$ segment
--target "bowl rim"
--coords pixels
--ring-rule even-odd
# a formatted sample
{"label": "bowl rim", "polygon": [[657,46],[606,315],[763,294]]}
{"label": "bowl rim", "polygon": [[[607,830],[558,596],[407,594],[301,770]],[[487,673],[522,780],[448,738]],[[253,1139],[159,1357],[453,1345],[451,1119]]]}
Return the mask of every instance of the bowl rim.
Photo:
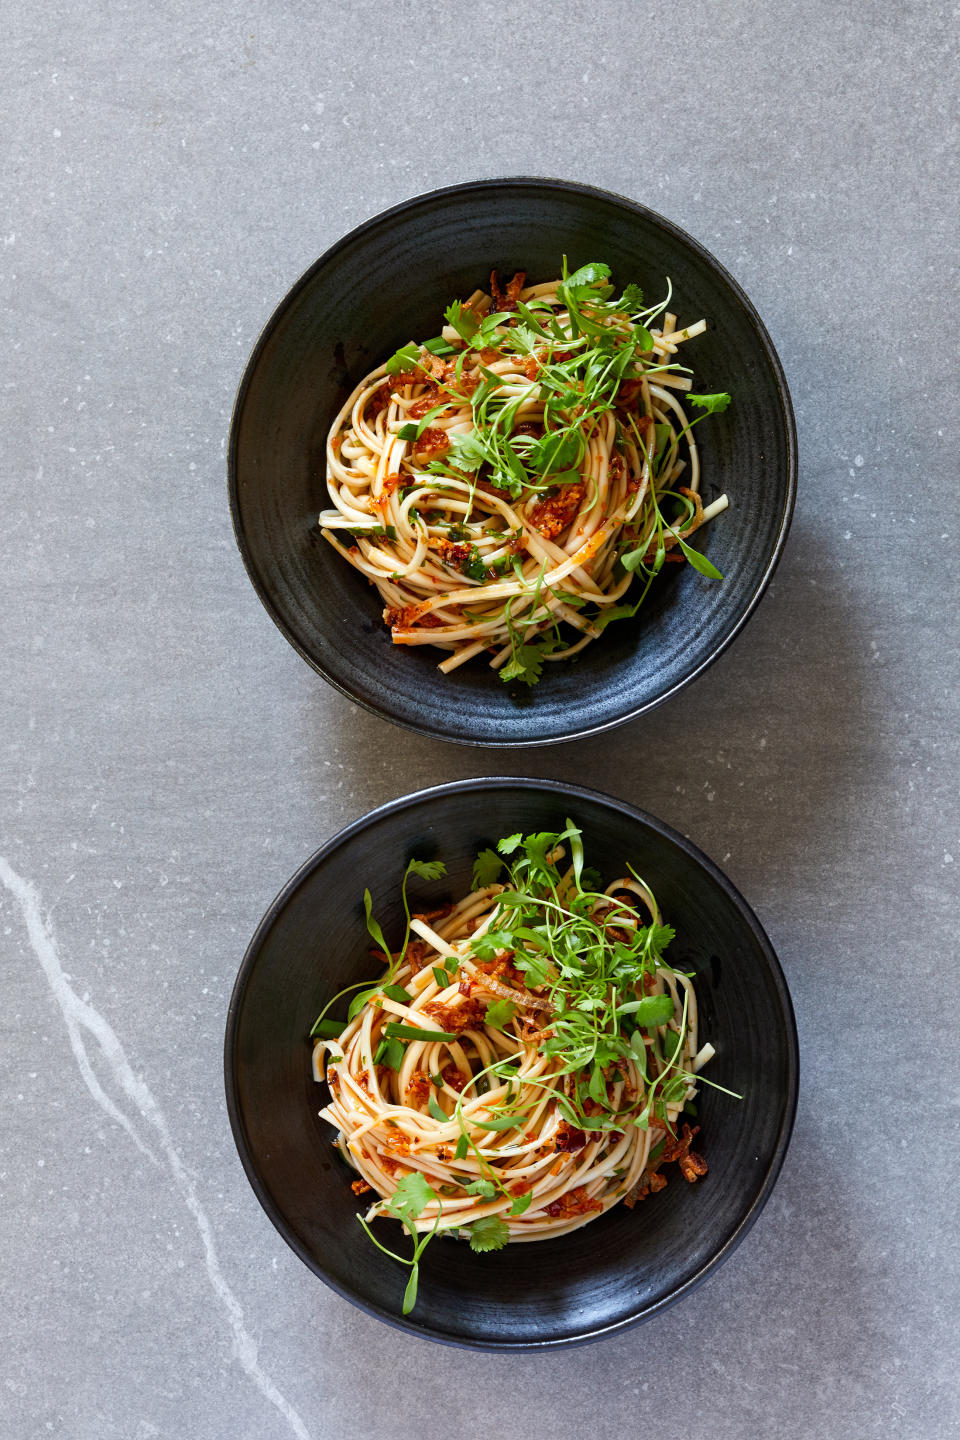
{"label": "bowl rim", "polygon": [[[528,777],[494,776],[463,779],[421,789],[380,805],[339,830],[304,862],[271,902],[259,923],[241,961],[228,1008],[224,1044],[224,1078],[228,1116],[241,1163],[259,1203],[281,1237],[307,1267],[331,1289],[369,1315],[417,1336],[458,1348],[499,1352],[548,1351],[594,1342],[621,1333],[665,1310],[702,1283],[732,1254],[755,1223],[769,1197],[783,1165],[795,1121],[799,1089],[799,1041],[794,1010],[783,969],[762,924],[735,885],[699,847],[668,824],[621,799],[587,787],[559,780]],[[666,1296],[622,1320],[569,1336],[539,1339],[462,1339],[370,1302],[358,1292],[333,1281],[298,1238],[270,1194],[247,1139],[238,1090],[234,1056],[246,988],[266,936],[303,881],[343,842],[403,811],[445,795],[496,789],[507,786],[522,790],[546,790],[574,800],[584,799],[613,809],[680,848],[722,888],[753,935],[765,959],[779,999],[785,1030],[788,1074],[783,1110],[774,1151],[756,1193],[739,1223],[716,1253],[689,1279]]]}
{"label": "bowl rim", "polygon": [[[768,332],[751,300],[726,268],[693,236],[655,211],[616,192],[579,182],[547,177],[520,175],[466,181],[415,195],[380,212],[348,231],[315,260],[281,299],[262,328],[243,371],[231,414],[227,455],[228,492],[234,536],[249,579],[268,614],[297,653],[337,691],[362,708],[409,731],[456,744],[487,748],[525,748],[565,743],[610,731],[660,706],[704,673],[727,649],[753,615],[774,574],[785,545],[795,507],[798,471],[798,447],[795,415],[784,369]],[[440,725],[424,720],[401,719],[385,705],[357,693],[302,647],[262,585],[248,546],[240,510],[238,466],[239,432],[243,408],[262,354],[287,310],[323,267],[357,239],[394,218],[458,194],[489,192],[508,184],[572,192],[613,202],[659,227],[692,249],[735,295],[757,335],[771,369],[780,402],[786,438],[786,496],[773,546],[752,596],[728,633],[699,664],[663,693],[634,706],[620,716],[546,738],[531,736],[482,738],[450,734]]]}

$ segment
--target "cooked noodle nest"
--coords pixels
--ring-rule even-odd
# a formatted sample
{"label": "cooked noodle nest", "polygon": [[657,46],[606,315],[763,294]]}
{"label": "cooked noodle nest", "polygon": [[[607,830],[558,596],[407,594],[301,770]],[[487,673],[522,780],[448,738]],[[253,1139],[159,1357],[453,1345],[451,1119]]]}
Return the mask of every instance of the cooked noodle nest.
{"label": "cooked noodle nest", "polygon": [[[328,1083],[332,1099],[320,1113],[337,1131],[337,1148],[377,1197],[366,1218],[378,1215],[404,1175],[419,1170],[439,1197],[425,1207],[414,1222],[416,1229],[455,1232],[491,1215],[507,1223],[510,1243],[557,1237],[581,1227],[636,1191],[652,1149],[668,1130],[653,1118],[646,1130],[631,1123],[645,1103],[645,1083],[636,1063],[620,1062],[607,1090],[610,1105],[624,1116],[623,1130],[576,1132],[562,1120],[557,1097],[571,1094],[572,1076],[561,1076],[562,1058],[544,1054],[539,1047],[549,1030],[550,1004],[532,992],[504,1028],[482,1022],[475,1007],[511,995],[524,1002],[525,996],[502,984],[470,956],[469,942],[483,935],[498,917],[500,884],[470,893],[434,924],[414,916],[410,927],[420,944],[390,978],[410,993],[409,1004],[377,992],[335,1039],[317,1040],[313,1057],[315,1079]],[[684,1040],[678,1063],[693,1076],[714,1051],[708,1044],[698,1050],[696,997],[689,977],[659,964],[652,993],[671,995]],[[386,1026],[390,1022],[439,1033],[438,1040],[409,1039],[397,1071],[374,1062]],[[606,895],[627,895],[660,923],[650,891],[630,876],[611,884]],[[442,1025],[428,1007],[443,1006],[448,1015],[473,1002],[473,1021],[454,1038],[443,1038]],[[682,1096],[665,1108],[670,1129],[698,1088],[691,1077]],[[507,1191],[490,1198],[466,1193],[466,1185],[492,1177]],[[488,1067],[504,1060],[518,1067],[508,1082],[489,1072]],[[433,971],[455,961],[459,978],[443,986]],[[628,928],[641,922],[620,903],[616,925]],[[510,1128],[483,1128],[502,1117],[505,1105],[517,1116]],[[532,1196],[523,1214],[508,1215],[517,1195]],[[456,1146],[466,1134],[467,1152],[455,1159]]]}
{"label": "cooked noodle nest", "polygon": [[[398,432],[421,414],[433,387],[425,374],[392,376],[381,364],[358,384],[331,425],[326,448],[327,482],[331,506],[318,517],[323,537],[379,590],[395,644],[436,646],[449,653],[438,667],[446,674],[485,651],[496,670],[514,654],[518,632],[526,639],[554,630],[556,643],[542,658],[553,661],[571,658],[602,633],[604,613],[624,598],[635,577],[617,565],[628,526],[632,545],[643,551],[659,537],[656,497],[677,490],[689,498],[691,514],[666,535],[668,550],[727,507],[726,495],[704,508],[699,500],[700,460],[679,395],[690,389],[690,379],[673,362],[681,344],[706,330],[703,320],[678,330],[676,316],[668,313],[653,335],[654,348],[639,385],[640,434],[621,425],[612,407],[584,428],[579,485],[545,497],[543,487],[526,489],[516,497],[467,473],[438,475],[430,471],[421,440],[401,438]],[[468,390],[482,373],[499,378],[497,399],[516,404],[514,438],[526,428],[543,433],[545,404],[534,366],[513,355],[484,362],[475,354],[457,384]],[[471,401],[443,387],[443,412],[431,417],[426,435],[440,447],[475,430]],[[570,326],[554,281],[522,289],[518,299],[551,307],[559,327]],[[490,312],[491,297],[477,290],[465,304],[478,317]],[[448,325],[441,331],[444,342],[458,343],[458,332]]]}

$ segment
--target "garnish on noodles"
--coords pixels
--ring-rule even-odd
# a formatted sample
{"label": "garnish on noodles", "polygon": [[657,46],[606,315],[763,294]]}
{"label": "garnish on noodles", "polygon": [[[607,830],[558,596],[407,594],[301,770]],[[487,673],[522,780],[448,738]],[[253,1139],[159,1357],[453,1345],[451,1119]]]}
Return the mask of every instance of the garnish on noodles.
{"label": "garnish on noodles", "polygon": [[[472,891],[454,904],[412,915],[407,883],[413,875],[435,880],[446,872],[443,862],[411,861],[403,880],[404,933],[399,949],[392,952],[364,893],[367,928],[387,969],[378,982],[357,985],[344,1021],[328,1018],[342,997],[332,999],[314,1026],[314,1076],[329,1087],[330,1101],[319,1114],[337,1130],[336,1147],[358,1174],[352,1189],[374,1198],[360,1222],[378,1248],[411,1271],[402,1311],[414,1307],[422,1250],[438,1232],[462,1238],[477,1252],[568,1234],[623,1201],[628,1207],[667,1186],[666,1166],[693,1183],[708,1170],[697,1149],[694,1099],[713,1046],[700,1040],[693,979],[663,959],[675,931],[663,921],[649,887],[632,871],[601,889],[601,877],[585,868],[581,831],[569,819],[562,833],[513,834],[476,857]],[[414,1241],[413,1256],[399,1255],[372,1228],[381,1216],[400,1220]]]}
{"label": "garnish on noodles", "polygon": [[602,634],[608,623],[635,616],[656,576],[668,562],[686,563],[710,579],[723,579],[716,567],[689,543],[697,530],[728,506],[725,494],[704,507],[699,495],[700,467],[693,426],[729,404],[729,394],[692,394],[690,372],[676,360],[681,345],[707,329],[704,320],[680,327],[666,300],[646,309],[639,288],[631,284],[616,298],[608,265],[592,262],[569,274],[564,260],[562,279],[527,287],[522,271],[503,286],[494,270],[490,289],[448,306],[442,332],[422,345],[411,341],[360,381],[334,421],[327,442],[327,483],[332,506],[318,517],[323,536],[379,590],[394,644],[436,646],[449,653],[438,665],[445,674],[483,653],[505,682],[537,683],[545,661],[568,659]]}

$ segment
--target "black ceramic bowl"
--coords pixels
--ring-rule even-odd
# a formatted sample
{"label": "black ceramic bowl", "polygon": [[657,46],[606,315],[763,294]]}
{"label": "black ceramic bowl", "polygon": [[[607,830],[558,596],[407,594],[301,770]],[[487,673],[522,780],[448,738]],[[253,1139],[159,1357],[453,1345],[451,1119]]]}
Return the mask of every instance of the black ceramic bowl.
{"label": "black ceramic bowl", "polygon": [[[395,801],[343,830],[304,865],[269,908],[245,955],[232,998],[226,1031],[225,1068],[228,1109],[241,1159],[260,1202],[287,1243],[328,1285],[370,1313],[432,1339],[492,1349],[551,1347],[608,1335],[651,1315],[688,1291],[729,1255],[749,1228],[772,1189],[786,1151],[797,1097],[797,1041],[791,1003],[777,959],[756,917],[718,868],[675,831],[620,801],[574,786],[539,780],[490,779],[448,784]],[[448,878],[416,887],[416,901],[467,892],[475,853],[512,831],[560,830],[568,815],[584,828],[587,861],[611,879],[623,873],[626,859],[650,882],[666,919],[677,928],[670,963],[695,973],[702,1035],[717,1047],[708,1078],[743,1095],[740,1103],[704,1085],[698,1098],[701,1149],[710,1173],[693,1187],[678,1179],[631,1211],[621,1206],[568,1236],[477,1256],[464,1244],[441,1239],[424,1251],[418,1301],[410,1317],[400,1316],[407,1271],[375,1249],[354,1216],[363,1206],[350,1191],[352,1174],[332,1147],[333,1130],[317,1117],[328,1093],[312,1079],[309,1030],[319,1010],[337,991],[372,975],[361,897],[366,885],[388,940],[402,933],[400,880],[409,857],[446,859]],[[384,1224],[383,1243],[405,1245],[398,1226]]]}
{"label": "black ceramic bowl", "polygon": [[[787,533],[796,485],[796,438],[784,374],[766,331],[744,292],[703,247],[671,223],[633,202],[589,187],[552,180],[518,179],[475,182],[422,196],[386,212],[345,237],[312,266],[280,304],[256,346],[240,386],[229,443],[229,483],[236,537],[251,579],[269,613],[294,647],[327,681],[368,709],[431,737],[496,746],[546,744],[608,729],[659,704],[705,669],[744,626],[772,574]],[[526,270],[532,281],[555,277],[565,253],[572,268],[592,259],[607,261],[619,286],[636,280],[651,299],[663,295],[669,275],[680,320],[707,319],[709,329],[683,352],[700,392],[730,391],[733,404],[699,428],[705,501],[727,491],[732,508],[706,528],[701,546],[726,579],[711,583],[688,567],[665,567],[635,620],[614,625],[571,664],[550,664],[537,687],[508,686],[480,659],[445,677],[436,669],[441,651],[392,645],[377,592],[320,537],[316,517],[327,504],[324,447],[332,419],[356,382],[403,343],[437,333],[445,305],[487,284],[490,269]]]}

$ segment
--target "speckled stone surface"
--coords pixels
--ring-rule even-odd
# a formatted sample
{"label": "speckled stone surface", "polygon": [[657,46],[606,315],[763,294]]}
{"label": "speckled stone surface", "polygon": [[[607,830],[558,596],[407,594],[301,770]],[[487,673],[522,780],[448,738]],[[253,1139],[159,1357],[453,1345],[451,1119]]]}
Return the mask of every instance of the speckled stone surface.
{"label": "speckled stone surface", "polygon": [[[289,3],[278,6],[131,0],[111,7],[6,6],[0,228],[4,662],[0,865],[3,1323],[0,1430],[12,1440],[273,1440],[522,1433],[529,1440],[679,1431],[687,1437],[946,1437],[960,1434],[956,1064],[957,679],[955,300],[955,16],[937,4],[594,4]],[[802,1089],[795,1140],[775,1196],[741,1249],[702,1289],[646,1327],[593,1347],[529,1360],[450,1351],[394,1333],[326,1291],[277,1238],[243,1177],[224,1110],[220,1049],[229,990],[247,939],[274,892],[321,841],[376,803],[429,782],[492,771],[570,776],[618,792],[684,831],[725,867],[765,921],[792,986],[802,1041]],[[225,497],[224,445],[234,390],[257,331],[293,279],[348,227],[417,191],[477,175],[557,174],[620,190],[669,216],[711,248],[750,293],[781,352],[798,412],[802,482],[792,536],[772,590],[736,646],[691,689],[644,721],[581,745],[494,756],[407,735],[354,708],[307,670],[259,607],[233,543]]]}

